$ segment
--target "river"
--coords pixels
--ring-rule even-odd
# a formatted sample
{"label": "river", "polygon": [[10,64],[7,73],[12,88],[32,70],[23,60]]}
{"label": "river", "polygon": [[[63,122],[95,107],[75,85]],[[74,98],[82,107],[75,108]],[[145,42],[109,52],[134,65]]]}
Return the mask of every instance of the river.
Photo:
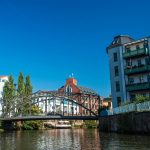
{"label": "river", "polygon": [[30,131],[24,131],[10,132],[0,133],[0,150],[149,150],[150,148],[150,136],[128,135],[119,134],[111,133],[112,134],[106,133],[101,133],[96,129],[52,129],[52,130]]}

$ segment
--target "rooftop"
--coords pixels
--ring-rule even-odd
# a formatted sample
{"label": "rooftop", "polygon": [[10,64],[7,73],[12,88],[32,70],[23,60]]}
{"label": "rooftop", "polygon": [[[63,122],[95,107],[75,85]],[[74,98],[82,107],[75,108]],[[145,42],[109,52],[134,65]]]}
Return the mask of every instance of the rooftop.
{"label": "rooftop", "polygon": [[106,48],[108,54],[108,50],[115,47],[120,46],[126,43],[134,41],[135,40],[128,35],[117,35],[117,37],[116,35],[110,45]]}
{"label": "rooftop", "polygon": [[3,75],[5,76],[0,76],[0,78],[5,78],[9,76]]}
{"label": "rooftop", "polygon": [[150,37],[146,37],[144,38],[143,38],[130,42],[123,44],[126,46],[139,43],[144,41],[148,39],[146,38],[150,38]]}
{"label": "rooftop", "polygon": [[96,91],[92,90],[92,89],[81,86],[77,86],[78,89],[82,91],[80,92],[87,94],[98,95]]}

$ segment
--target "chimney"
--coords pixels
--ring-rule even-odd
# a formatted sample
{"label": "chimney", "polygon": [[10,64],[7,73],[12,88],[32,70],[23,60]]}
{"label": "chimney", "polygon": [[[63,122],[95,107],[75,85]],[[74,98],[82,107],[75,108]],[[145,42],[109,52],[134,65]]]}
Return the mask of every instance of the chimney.
{"label": "chimney", "polygon": [[66,84],[72,84],[77,85],[77,80],[74,78],[69,78],[66,80]]}

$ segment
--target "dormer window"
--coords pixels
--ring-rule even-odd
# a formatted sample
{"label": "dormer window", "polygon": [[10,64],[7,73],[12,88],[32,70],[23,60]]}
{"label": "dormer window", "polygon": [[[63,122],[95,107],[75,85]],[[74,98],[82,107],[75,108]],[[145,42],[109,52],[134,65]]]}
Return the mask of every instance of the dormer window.
{"label": "dormer window", "polygon": [[115,38],[113,42],[112,41],[113,46],[115,44],[119,44],[120,43],[120,39],[119,38]]}
{"label": "dormer window", "polygon": [[72,89],[70,85],[67,85],[65,91],[68,95],[72,94]]}

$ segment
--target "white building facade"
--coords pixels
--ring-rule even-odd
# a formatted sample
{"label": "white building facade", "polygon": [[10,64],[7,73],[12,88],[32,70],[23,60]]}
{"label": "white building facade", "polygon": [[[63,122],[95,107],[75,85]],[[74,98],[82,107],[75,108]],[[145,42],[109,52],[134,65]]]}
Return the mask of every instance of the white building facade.
{"label": "white building facade", "polygon": [[110,72],[111,88],[112,97],[113,107],[116,107],[127,101],[130,101],[134,99],[137,94],[140,94],[146,96],[150,96],[150,44],[150,37],[143,38],[139,40],[135,40],[130,37],[126,35],[120,35],[115,37],[112,43],[107,47],[107,51],[109,59]]}
{"label": "white building facade", "polygon": [[[55,115],[53,114],[63,115],[63,111],[65,116],[65,114],[69,114],[78,115],[79,113],[79,106],[75,103],[70,102],[72,101],[68,101],[68,100],[61,97],[52,97],[50,96],[48,91],[39,91],[35,93],[32,96],[34,100],[33,99],[33,103],[39,107],[42,111],[44,113],[48,115]],[[74,102],[76,102],[75,100]]]}
{"label": "white building facade", "polygon": [[3,88],[6,81],[8,81],[8,76],[0,76],[0,117],[2,114],[2,100]]}

